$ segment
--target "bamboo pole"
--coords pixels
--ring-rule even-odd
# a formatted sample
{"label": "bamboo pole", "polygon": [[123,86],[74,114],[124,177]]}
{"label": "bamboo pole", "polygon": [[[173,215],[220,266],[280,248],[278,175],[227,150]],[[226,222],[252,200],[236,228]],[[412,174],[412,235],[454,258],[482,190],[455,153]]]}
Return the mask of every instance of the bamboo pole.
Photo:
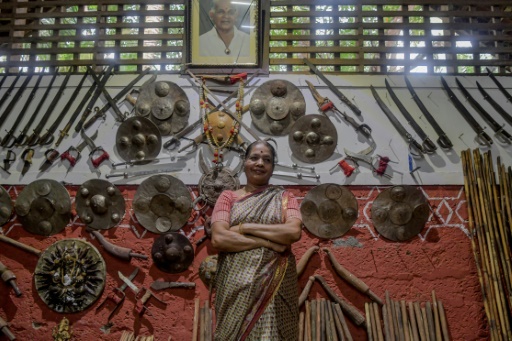
{"label": "bamboo pole", "polygon": [[426,311],[425,307],[420,307],[421,311],[423,323],[423,326],[426,340],[429,341],[434,341],[431,337],[429,330],[428,324]]}
{"label": "bamboo pole", "polygon": [[310,301],[306,301],[305,304],[305,326],[304,341],[312,341],[311,338],[311,310]]}
{"label": "bamboo pole", "polygon": [[392,301],[394,305],[395,316],[396,324],[398,327],[398,332],[399,340],[401,341],[405,341],[405,332],[402,318],[401,313],[400,305],[398,301]]}
{"label": "bamboo pole", "polygon": [[420,306],[418,302],[413,302],[413,305],[416,319],[416,323],[417,325],[420,338],[421,341],[425,341],[427,340],[426,338],[423,321],[422,317],[421,312]]}
{"label": "bamboo pole", "polygon": [[298,304],[300,308],[304,302],[307,298],[310,292],[311,288],[314,283],[316,277],[310,276],[300,296],[299,297],[299,302]]}
{"label": "bamboo pole", "polygon": [[338,339],[335,324],[334,317],[332,309],[332,302],[328,301],[326,303],[326,310],[328,314],[329,324],[330,333],[331,337],[331,340],[336,341],[338,341]]}
{"label": "bamboo pole", "polygon": [[205,308],[204,306],[200,308],[200,327],[199,340],[201,341],[205,341]]}
{"label": "bamboo pole", "polygon": [[312,341],[316,341],[317,339],[316,333],[317,327],[317,322],[316,324],[317,317],[316,319],[317,309],[317,300],[313,300],[312,302],[311,300],[311,337]]}
{"label": "bamboo pole", "polygon": [[331,302],[331,308],[333,316],[333,319],[335,323],[335,325],[339,340],[341,341],[345,341],[346,339],[341,322],[338,315],[337,314],[335,305],[337,305],[333,302]]}
{"label": "bamboo pole", "polygon": [[372,328],[373,320],[372,315],[370,311],[369,303],[367,301],[365,304],[366,321],[367,321],[366,325],[367,335],[367,340],[369,341],[373,341],[373,332]]}
{"label": "bamboo pole", "polygon": [[299,341],[304,341],[304,312],[300,312],[299,315]]}
{"label": "bamboo pole", "polygon": [[384,332],[385,340],[388,341],[394,341],[394,339],[392,339],[390,335],[390,331],[387,313],[388,309],[387,308],[387,304],[385,303],[382,307],[382,312],[384,328]]}
{"label": "bamboo pole", "polygon": [[321,341],[321,300],[317,300],[316,309],[316,341]]}
{"label": "bamboo pole", "polygon": [[193,327],[192,341],[197,341],[198,333],[199,314],[200,304],[200,300],[199,298],[195,298],[194,306],[194,310]]}
{"label": "bamboo pole", "polygon": [[430,339],[434,341],[436,340],[436,335],[434,322],[433,313],[432,309],[431,304],[428,300],[426,303],[425,301],[426,318],[427,320]]}
{"label": "bamboo pole", "polygon": [[404,335],[405,341],[411,341],[411,339],[409,327],[408,316],[407,311],[406,304],[405,300],[401,300],[400,303],[400,307],[402,318],[402,323],[404,330]]}
{"label": "bamboo pole", "polygon": [[412,302],[408,302],[408,307],[409,319],[411,326],[411,334],[412,340],[416,341],[420,341],[417,324],[414,311],[413,304]]}
{"label": "bamboo pole", "polygon": [[442,302],[443,301],[438,301],[438,305],[440,316],[442,331],[443,335],[443,339],[446,341],[450,341],[450,338],[447,323],[444,308]]}
{"label": "bamboo pole", "polygon": [[376,326],[377,334],[377,339],[380,341],[384,341],[384,338],[381,324],[381,320],[379,310],[379,305],[375,302],[374,302],[370,304],[373,308],[373,313],[374,321]]}
{"label": "bamboo pole", "polygon": [[353,339],[347,324],[343,313],[339,304],[335,303],[335,309],[339,319],[342,325],[344,333],[344,335],[347,341],[353,341]]}
{"label": "bamboo pole", "polygon": [[320,301],[320,315],[321,321],[320,319],[321,327],[321,335],[320,340],[322,341],[326,341],[326,325],[325,306],[325,298],[321,298]]}
{"label": "bamboo pole", "polygon": [[389,293],[388,291],[385,292],[385,296],[387,311],[387,317],[389,332],[389,339],[392,340],[396,340],[395,335],[394,320],[393,322],[394,316],[392,312],[392,305]]}

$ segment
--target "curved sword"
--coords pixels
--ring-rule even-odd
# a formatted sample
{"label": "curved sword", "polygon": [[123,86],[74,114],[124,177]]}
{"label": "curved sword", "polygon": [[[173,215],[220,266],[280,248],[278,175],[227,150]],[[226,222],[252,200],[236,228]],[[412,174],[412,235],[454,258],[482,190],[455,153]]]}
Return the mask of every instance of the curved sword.
{"label": "curved sword", "polygon": [[390,85],[387,79],[385,79],[385,85],[391,97],[395,103],[402,114],[415,131],[422,141],[423,150],[427,153],[434,153],[437,148],[424,131],[417,123],[396,95]]}
{"label": "curved sword", "polygon": [[373,86],[369,86],[373,95],[379,106],[391,122],[395,128],[399,133],[401,135],[408,141],[410,147],[412,147],[418,151],[424,154],[423,146],[416,141],[413,137],[404,127],[391,111],[382,100]]}
{"label": "curved sword", "polygon": [[512,125],[512,116],[499,104],[489,95],[479,83],[478,80],[476,83],[479,90],[483,96],[485,100],[487,100],[491,105],[508,123]]}
{"label": "curved sword", "polygon": [[488,71],[488,76],[492,79],[499,89],[504,95],[508,100],[508,101],[512,102],[512,96],[503,86],[497,79],[489,68],[486,68],[487,73]]}
{"label": "curved sword", "polygon": [[459,112],[466,120],[473,129],[477,134],[477,142],[481,145],[489,145],[493,143],[493,141],[484,130],[481,126],[456,96],[442,76],[441,77],[441,82],[450,99]]}
{"label": "curved sword", "polygon": [[495,131],[496,135],[499,135],[511,141],[512,137],[508,132],[504,130],[502,125],[495,121],[493,117],[483,108],[477,100],[473,98],[469,92],[456,77],[455,79],[457,85],[465,97],[470,103],[476,111],[480,113],[483,118],[484,118],[494,131]]}

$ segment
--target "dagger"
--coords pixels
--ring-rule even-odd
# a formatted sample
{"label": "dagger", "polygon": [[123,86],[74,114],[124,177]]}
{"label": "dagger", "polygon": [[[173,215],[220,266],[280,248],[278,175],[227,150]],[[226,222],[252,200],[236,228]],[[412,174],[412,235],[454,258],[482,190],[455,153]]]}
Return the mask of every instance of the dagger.
{"label": "dagger", "polygon": [[194,289],[197,285],[193,282],[175,282],[159,281],[155,281],[149,286],[153,289],[157,290],[170,289],[177,288]]}

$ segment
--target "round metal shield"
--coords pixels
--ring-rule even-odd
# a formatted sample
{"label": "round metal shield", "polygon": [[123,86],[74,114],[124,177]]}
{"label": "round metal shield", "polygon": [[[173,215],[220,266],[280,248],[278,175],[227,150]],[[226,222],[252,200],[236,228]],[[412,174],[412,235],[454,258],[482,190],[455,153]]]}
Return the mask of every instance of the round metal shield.
{"label": "round metal shield", "polygon": [[420,190],[412,186],[395,186],[385,190],[379,194],[373,203],[371,210],[371,217],[375,227],[379,234],[390,240],[397,241],[405,241],[410,239],[419,234],[427,222],[430,212],[427,200]]}
{"label": "round metal shield", "polygon": [[305,115],[306,105],[304,98],[299,88],[289,81],[283,80],[272,80],[264,83],[255,91],[251,98],[250,109],[252,121],[257,129],[266,134],[274,136],[283,136],[289,133],[292,125],[301,117]]}
{"label": "round metal shield", "polygon": [[48,179],[41,179],[32,182],[24,188],[17,198],[15,205],[15,210],[22,225],[27,231],[35,234],[49,236],[58,233],[63,230],[68,223],[71,217],[71,202],[69,194],[63,185],[57,181]]}
{"label": "round metal shield", "polygon": [[122,219],[125,213],[125,203],[124,198],[119,189],[106,180],[100,179],[91,179],[82,184],[76,195],[76,211],[81,220],[93,229],[108,229],[118,224]]}
{"label": "round metal shield", "polygon": [[337,132],[335,126],[327,116],[314,114],[304,116],[297,120],[291,128],[288,140],[293,154],[296,158],[303,162],[310,163],[318,163],[326,160],[334,153],[337,143]]}
{"label": "round metal shield", "polygon": [[300,209],[304,226],[313,234],[318,237],[326,239],[338,238],[348,232],[357,219],[358,215],[358,205],[355,196],[345,187],[335,184],[329,183],[317,186],[310,190],[303,199]]}
{"label": "round metal shield", "polygon": [[192,208],[192,201],[190,193],[182,181],[170,175],[161,174],[152,176],[142,182],[139,186],[133,200],[133,208],[138,221],[143,226],[148,230],[155,233],[160,234],[177,231],[184,226],[190,216]]}
{"label": "round metal shield", "polygon": [[[231,116],[221,111],[217,111],[215,112],[209,113],[207,117],[209,125],[211,129],[210,133],[214,140],[211,142],[217,141],[217,145],[221,145],[231,137],[233,133],[232,132],[234,122],[235,122]],[[228,147],[231,143],[225,146]],[[236,139],[232,139],[232,141]]]}
{"label": "round metal shield", "polygon": [[177,133],[188,125],[188,120],[190,113],[190,104],[187,96],[183,89],[174,83],[169,81],[156,81],[147,83],[140,87],[139,92],[135,106],[135,115],[148,117],[158,128],[161,134],[165,136]]}
{"label": "round metal shield", "polygon": [[34,275],[35,287],[41,299],[53,310],[60,313],[71,313],[83,311],[95,302],[101,295],[105,285],[106,265],[100,253],[92,244],[80,239],[63,239],[49,246],[41,255],[37,263]]}
{"label": "round metal shield", "polygon": [[121,158],[126,161],[130,161],[137,160],[137,161],[148,160],[148,163],[152,159],[157,157],[160,152],[162,144],[160,132],[154,123],[151,122],[148,118],[137,116],[128,119],[119,126],[116,137],[116,144],[117,150]]}
{"label": "round metal shield", "polygon": [[179,273],[185,271],[194,260],[194,250],[189,240],[183,235],[179,233],[175,233],[171,232],[161,236],[155,240],[152,249],[152,255],[153,261],[159,270],[169,273]]}
{"label": "round metal shield", "polygon": [[11,199],[7,191],[1,186],[0,187],[0,226],[4,225],[7,221],[8,222],[12,214],[13,206]]}
{"label": "round metal shield", "polygon": [[240,188],[240,183],[238,177],[232,174],[231,170],[224,166],[220,171],[216,168],[212,168],[205,174],[200,178],[199,183],[199,194],[203,196],[205,200],[209,205],[214,206],[220,194],[225,190],[236,190]]}

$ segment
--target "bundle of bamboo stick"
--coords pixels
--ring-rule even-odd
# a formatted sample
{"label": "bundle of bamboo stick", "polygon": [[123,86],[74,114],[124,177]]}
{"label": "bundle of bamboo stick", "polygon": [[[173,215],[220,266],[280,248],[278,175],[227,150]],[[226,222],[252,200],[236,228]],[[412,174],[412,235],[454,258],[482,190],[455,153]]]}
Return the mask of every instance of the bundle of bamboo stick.
{"label": "bundle of bamboo stick", "polygon": [[213,331],[212,314],[212,310],[209,305],[209,301],[205,299],[204,305],[200,308],[200,302],[199,298],[195,298],[195,307],[193,325],[193,330],[192,341],[213,341]]}
{"label": "bundle of bamboo stick", "polygon": [[491,340],[512,340],[512,273],[510,244],[512,240],[512,210],[511,206],[512,190],[512,170],[509,165],[508,172],[498,158],[496,164],[499,182],[497,182],[490,150],[482,156],[477,148],[472,154],[470,150],[463,151],[461,155],[464,177],[464,183],[468,212],[468,226],[478,275],[483,297],[484,308],[488,319]]}
{"label": "bundle of bamboo stick", "polygon": [[391,299],[388,292],[386,292],[386,301],[382,308],[382,321],[379,311],[377,303],[365,303],[368,341],[437,341],[450,340],[444,309],[441,301],[437,300],[435,291],[432,291],[432,303],[428,301],[422,305],[420,302],[395,301]]}
{"label": "bundle of bamboo stick", "polygon": [[122,335],[120,341],[154,341],[154,337],[152,335],[150,336],[137,336],[136,338],[133,332],[129,332],[125,330]]}
{"label": "bundle of bamboo stick", "polygon": [[353,340],[349,330],[343,313],[338,303],[332,302],[323,298],[318,300],[305,301],[305,311],[300,312],[299,319],[299,341],[351,341]]}

